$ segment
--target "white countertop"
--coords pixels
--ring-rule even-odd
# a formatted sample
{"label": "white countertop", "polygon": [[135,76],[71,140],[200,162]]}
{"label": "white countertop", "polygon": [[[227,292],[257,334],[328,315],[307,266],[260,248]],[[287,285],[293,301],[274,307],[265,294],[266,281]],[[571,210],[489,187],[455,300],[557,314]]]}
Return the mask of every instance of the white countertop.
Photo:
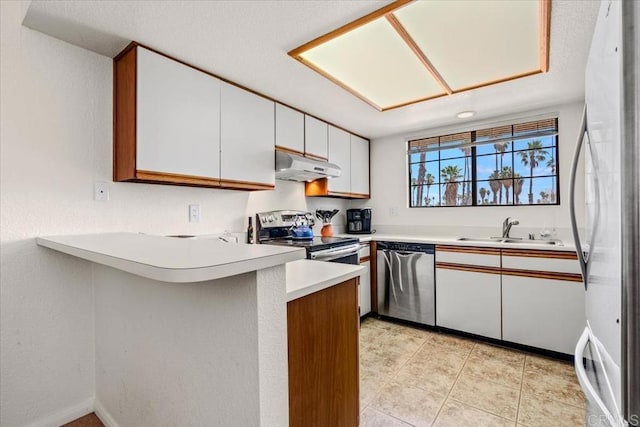
{"label": "white countertop", "polygon": [[305,259],[287,263],[286,266],[286,279],[287,301],[291,301],[343,282],[361,275],[365,271],[364,267],[356,265],[309,260]]}
{"label": "white countertop", "polygon": [[179,283],[212,280],[258,270],[306,258],[305,249],[266,245],[258,245],[227,243],[218,240],[206,239],[184,239],[132,233],[107,233],[100,234],[38,237],[37,241],[38,245],[154,280]]}
{"label": "white countertop", "polygon": [[458,237],[419,235],[396,234],[380,233],[372,234],[337,234],[336,237],[344,237],[359,238],[361,242],[376,241],[404,242],[413,243],[441,244],[465,246],[484,247],[491,247],[505,249],[530,249],[564,251],[575,252],[575,247],[571,244],[563,243],[563,245],[534,244],[529,244],[524,240],[520,243],[506,243],[473,241],[459,241]]}

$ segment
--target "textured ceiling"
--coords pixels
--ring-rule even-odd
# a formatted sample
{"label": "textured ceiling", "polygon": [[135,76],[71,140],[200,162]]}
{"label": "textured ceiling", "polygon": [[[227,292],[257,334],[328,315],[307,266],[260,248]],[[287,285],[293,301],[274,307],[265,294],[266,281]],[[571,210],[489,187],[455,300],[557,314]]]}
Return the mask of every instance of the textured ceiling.
{"label": "textured ceiling", "polygon": [[390,3],[386,1],[239,1],[32,1],[26,14],[25,25],[102,54],[113,56],[127,41],[134,40],[267,95],[367,137],[373,138],[451,124],[460,120],[455,118],[456,113],[465,110],[477,110],[476,120],[562,103],[584,99],[584,70],[599,3],[592,0],[552,0],[550,63],[549,72],[384,112],[380,112],[288,56],[287,51]]}

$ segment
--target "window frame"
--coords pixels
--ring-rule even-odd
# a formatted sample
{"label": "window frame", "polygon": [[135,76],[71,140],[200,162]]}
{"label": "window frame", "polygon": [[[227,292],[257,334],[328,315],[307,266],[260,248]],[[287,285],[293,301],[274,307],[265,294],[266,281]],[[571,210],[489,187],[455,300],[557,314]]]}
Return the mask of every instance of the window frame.
{"label": "window frame", "polygon": [[[488,156],[493,154],[483,154],[477,155],[477,146],[472,144],[470,156],[461,156],[444,159],[444,161],[469,157],[471,161],[471,177],[468,181],[471,185],[471,204],[444,205],[440,204],[431,206],[413,205],[413,194],[414,188],[420,187],[411,183],[412,173],[412,166],[424,163],[426,168],[427,162],[438,162],[439,173],[442,171],[441,165],[440,150],[434,151],[438,153],[438,160],[412,161],[412,155],[420,152],[412,153],[410,149],[410,142],[422,139],[440,138],[450,135],[463,133],[467,132],[471,134],[471,144],[477,142],[476,131],[491,128],[491,125],[478,127],[471,130],[461,131],[454,130],[441,135],[419,138],[408,139],[406,143],[407,152],[406,156],[407,172],[408,205],[409,209],[420,208],[449,208],[472,207],[520,207],[543,206],[557,206],[561,205],[560,183],[561,179],[560,170],[560,156],[559,147],[560,143],[559,126],[559,116],[548,117],[555,120],[556,134],[551,136],[555,139],[553,145],[542,148],[554,150],[555,164],[555,175],[523,176],[524,181],[539,178],[548,178],[555,179],[555,203],[548,203],[516,204],[513,196],[510,204],[479,204],[478,183],[487,183],[491,180],[482,179],[478,182],[477,169],[477,157]],[[529,151],[525,149],[515,150],[514,141],[535,138],[537,136],[525,137],[515,137],[512,132],[513,139],[509,141],[511,148],[507,153],[511,154],[512,160],[511,170],[512,174],[512,181],[515,173],[515,160],[519,153]],[[439,174],[438,179],[433,185],[438,187],[439,203],[442,202],[441,186],[445,184]],[[537,119],[524,119],[502,124],[513,127],[522,123],[526,123]],[[465,181],[459,181],[461,185]],[[527,198],[528,193],[523,194]]]}

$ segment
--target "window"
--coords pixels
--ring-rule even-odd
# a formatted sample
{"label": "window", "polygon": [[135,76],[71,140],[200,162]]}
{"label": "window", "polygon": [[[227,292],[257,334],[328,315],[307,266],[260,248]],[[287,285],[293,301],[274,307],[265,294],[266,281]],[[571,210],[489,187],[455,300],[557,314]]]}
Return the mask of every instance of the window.
{"label": "window", "polygon": [[466,132],[408,141],[409,191],[409,207],[474,206],[559,205],[558,160],[558,119],[553,118],[482,129]]}

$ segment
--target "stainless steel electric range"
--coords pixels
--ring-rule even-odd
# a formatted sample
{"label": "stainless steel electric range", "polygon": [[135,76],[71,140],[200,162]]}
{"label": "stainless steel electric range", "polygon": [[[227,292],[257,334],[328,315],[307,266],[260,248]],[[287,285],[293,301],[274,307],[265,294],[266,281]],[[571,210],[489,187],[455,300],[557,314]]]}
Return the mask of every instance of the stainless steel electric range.
{"label": "stainless steel electric range", "polygon": [[308,212],[288,210],[265,212],[256,214],[257,238],[258,243],[291,246],[305,248],[309,259],[358,265],[358,252],[360,248],[359,240],[355,238],[313,236],[311,229],[315,222],[313,214]]}

